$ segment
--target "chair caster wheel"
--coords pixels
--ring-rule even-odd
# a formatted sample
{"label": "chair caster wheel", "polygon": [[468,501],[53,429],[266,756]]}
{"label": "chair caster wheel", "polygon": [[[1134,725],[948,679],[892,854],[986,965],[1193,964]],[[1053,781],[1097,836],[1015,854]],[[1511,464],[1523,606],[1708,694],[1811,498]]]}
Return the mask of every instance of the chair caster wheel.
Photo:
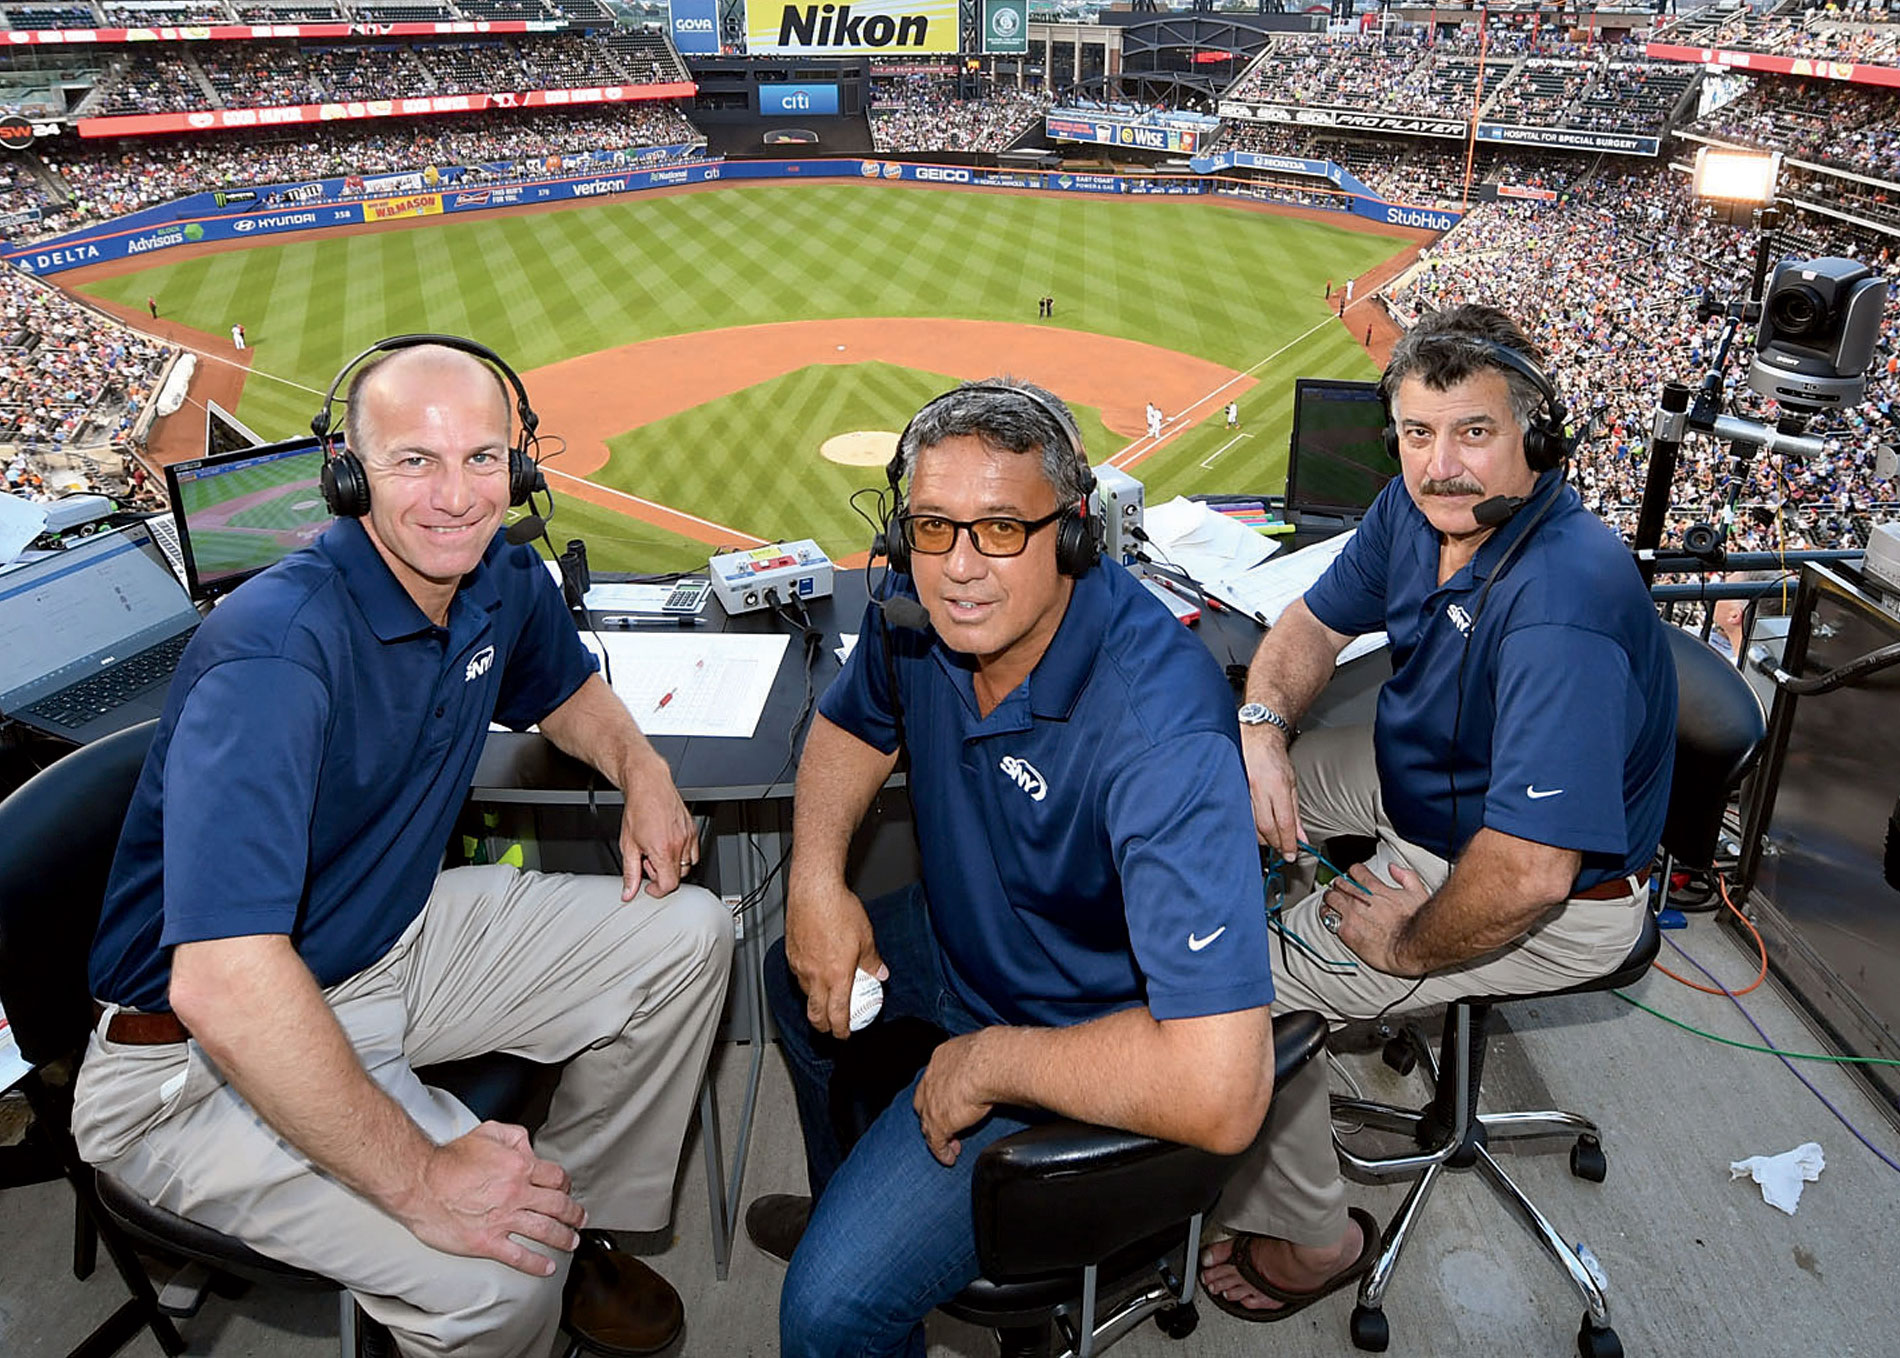
{"label": "chair caster wheel", "polygon": [[1579,1330],[1577,1345],[1581,1358],[1623,1358],[1623,1349],[1619,1339],[1612,1328],[1595,1328],[1587,1314]]}
{"label": "chair caster wheel", "polygon": [[1389,1038],[1382,1046],[1382,1059],[1387,1066],[1402,1076],[1409,1076],[1417,1066],[1417,1055],[1411,1043],[1404,1035]]}
{"label": "chair caster wheel", "polygon": [[1597,1137],[1585,1134],[1579,1137],[1572,1149],[1569,1158],[1570,1170],[1574,1176],[1591,1182],[1602,1183],[1607,1176],[1607,1160]]}
{"label": "chair caster wheel", "polygon": [[1156,1312],[1154,1318],[1156,1326],[1162,1333],[1175,1340],[1184,1339],[1194,1332],[1199,1323],[1199,1312],[1192,1303],[1167,1307]]}
{"label": "chair caster wheel", "polygon": [[1350,1336],[1354,1346],[1363,1351],[1385,1352],[1389,1345],[1390,1334],[1388,1323],[1382,1310],[1358,1305],[1353,1310],[1350,1321]]}

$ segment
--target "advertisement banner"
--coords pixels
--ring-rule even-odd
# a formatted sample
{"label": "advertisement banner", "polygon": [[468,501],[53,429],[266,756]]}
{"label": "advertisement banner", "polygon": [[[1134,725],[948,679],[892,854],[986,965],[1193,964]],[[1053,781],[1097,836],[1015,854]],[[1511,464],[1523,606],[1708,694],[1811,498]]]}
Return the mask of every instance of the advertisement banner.
{"label": "advertisement banner", "polygon": [[682,54],[717,54],[721,49],[719,29],[718,0],[669,0],[669,28],[675,48]]}
{"label": "advertisement banner", "polygon": [[803,84],[771,85],[761,84],[759,88],[760,114],[764,116],[836,116],[839,111],[839,90],[836,84]]}
{"label": "advertisement banner", "polygon": [[1027,0],[983,0],[982,15],[981,50],[990,54],[1025,54],[1028,50],[1028,30]]}
{"label": "advertisement banner", "polygon": [[1466,135],[1467,123],[1461,119],[1434,117],[1418,117],[1342,108],[1326,108],[1224,101],[1219,106],[1220,116],[1225,119],[1353,130],[1406,133],[1410,135],[1461,139]]}
{"label": "advertisement banner", "polygon": [[1659,155],[1660,141],[1656,137],[1565,128],[1553,128],[1481,123],[1476,131],[1479,140],[1504,144],[1651,156]]}
{"label": "advertisement banner", "polygon": [[493,20],[489,21],[415,21],[376,23],[230,24],[17,31],[0,32],[0,40],[9,45],[87,45],[104,43],[236,41],[269,38],[333,39],[359,37],[415,37],[457,35],[485,35],[557,32],[569,27],[564,20]]}
{"label": "advertisement banner", "polygon": [[1205,133],[1199,129],[1140,122],[1135,119],[1105,115],[1082,117],[1071,114],[1050,113],[1045,119],[1045,132],[1052,139],[1131,147],[1189,155],[1197,151],[1203,138],[1212,140],[1212,125]]}
{"label": "advertisement banner", "polygon": [[1838,62],[1817,58],[1785,56],[1685,46],[1651,41],[1645,45],[1645,55],[1651,59],[1688,62],[1777,74],[1785,74],[1900,88],[1900,67]]}
{"label": "advertisement banner", "polygon": [[581,106],[600,103],[637,102],[688,98],[698,89],[692,81],[638,85],[424,96],[261,108],[207,110],[167,113],[120,115],[79,119],[75,125],[81,138],[240,129],[521,108]]}
{"label": "advertisement banner", "polygon": [[365,221],[374,222],[441,214],[443,210],[443,196],[438,193],[426,193],[391,199],[372,199],[362,204]]}
{"label": "advertisement banner", "polygon": [[804,0],[746,0],[747,49],[751,54],[812,55],[950,53],[959,51],[958,0],[848,0],[844,3],[808,3]]}

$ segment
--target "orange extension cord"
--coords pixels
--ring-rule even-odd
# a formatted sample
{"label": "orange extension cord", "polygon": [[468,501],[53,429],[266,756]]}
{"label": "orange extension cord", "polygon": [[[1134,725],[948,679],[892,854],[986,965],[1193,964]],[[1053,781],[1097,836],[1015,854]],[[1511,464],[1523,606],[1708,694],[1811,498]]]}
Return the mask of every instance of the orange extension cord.
{"label": "orange extension cord", "polygon": [[1722,876],[1718,872],[1713,874],[1724,904],[1747,929],[1756,942],[1760,959],[1760,968],[1754,980],[1744,989],[1730,991],[1704,986],[1675,973],[1658,961],[1652,963],[1655,969],[1683,985],[1706,994],[1719,995],[1744,996],[1755,990],[1764,980],[1768,969],[1765,942],[1753,925],[1733,904]]}

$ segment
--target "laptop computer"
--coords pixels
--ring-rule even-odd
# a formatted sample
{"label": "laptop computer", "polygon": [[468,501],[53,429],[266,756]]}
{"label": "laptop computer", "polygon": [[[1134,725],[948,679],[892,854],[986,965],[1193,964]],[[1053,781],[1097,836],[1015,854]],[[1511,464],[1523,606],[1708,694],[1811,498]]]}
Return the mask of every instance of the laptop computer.
{"label": "laptop computer", "polygon": [[1355,525],[1399,467],[1385,450],[1384,437],[1387,415],[1375,382],[1302,378],[1296,380],[1286,493],[1287,518],[1295,524],[1324,519]]}
{"label": "laptop computer", "polygon": [[180,655],[201,617],[188,594],[175,578],[143,522],[88,538],[63,551],[44,555],[0,573],[0,716],[76,744],[88,743],[159,714]]}
{"label": "laptop computer", "polygon": [[217,598],[318,537],[333,521],[318,484],[324,455],[318,439],[306,437],[173,463],[166,468],[167,487],[187,589],[195,600]]}

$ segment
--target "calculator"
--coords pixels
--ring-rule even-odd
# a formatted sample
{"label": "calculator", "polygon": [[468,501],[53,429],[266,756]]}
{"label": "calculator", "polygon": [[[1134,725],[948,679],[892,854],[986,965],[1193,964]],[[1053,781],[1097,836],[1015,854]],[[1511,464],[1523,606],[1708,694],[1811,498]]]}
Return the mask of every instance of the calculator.
{"label": "calculator", "polygon": [[705,577],[684,577],[676,582],[660,607],[661,612],[669,614],[697,614],[702,611],[711,591],[711,581]]}

